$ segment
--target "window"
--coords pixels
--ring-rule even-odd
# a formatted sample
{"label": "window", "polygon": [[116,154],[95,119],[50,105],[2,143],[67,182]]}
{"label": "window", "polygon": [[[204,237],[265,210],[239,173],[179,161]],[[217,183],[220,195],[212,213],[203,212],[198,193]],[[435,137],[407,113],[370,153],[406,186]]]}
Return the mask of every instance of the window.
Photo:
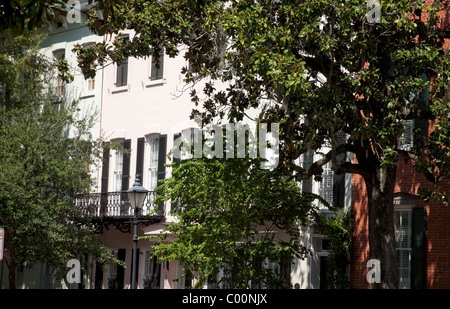
{"label": "window", "polygon": [[[87,91],[91,91],[95,90],[95,77],[89,77],[86,79],[85,86]],[[85,49],[91,49],[94,43],[87,43],[83,45]],[[91,68],[93,68],[92,65]]]}
{"label": "window", "polygon": [[147,138],[148,150],[149,148],[148,155],[148,163],[147,165],[148,169],[147,173],[148,179],[148,187],[149,191],[154,191],[158,185],[158,168],[159,146],[159,135],[155,135]]}
{"label": "window", "polygon": [[127,85],[128,65],[128,59],[124,59],[123,61],[117,64],[116,71],[116,87],[126,86]]}
{"label": "window", "polygon": [[412,213],[410,208],[406,210],[399,210],[395,211],[394,215],[395,225],[396,245],[397,255],[397,266],[399,277],[399,288],[407,289],[411,287],[411,244],[412,226],[411,224],[412,220],[411,215]]}
{"label": "window", "polygon": [[415,121],[413,120],[405,120],[403,121],[404,131],[399,140],[399,144],[398,148],[402,150],[410,150],[413,145],[414,136],[413,131],[415,127]]}
{"label": "window", "polygon": [[319,188],[319,194],[325,201],[331,205],[333,204],[333,172],[331,168],[331,162],[326,163],[323,167],[322,181]]}
{"label": "window", "polygon": [[118,192],[122,190],[122,182],[123,162],[123,150],[118,148],[115,152],[114,162],[113,179],[113,191]]}
{"label": "window", "polygon": [[160,53],[157,57],[153,56],[152,55],[151,70],[150,79],[153,80],[158,80],[163,78],[164,58],[164,51],[163,47],[160,47]]}
{"label": "window", "polygon": [[88,91],[92,91],[95,90],[95,77],[93,78],[94,77],[89,77],[86,81],[86,87]]}
{"label": "window", "polygon": [[202,143],[203,131],[197,128],[190,128],[182,131],[182,144],[180,148],[181,152],[180,156],[181,156],[180,160],[185,160],[192,159],[193,157],[197,158],[202,156]]}
{"label": "window", "polygon": [[[129,189],[130,158],[131,140],[129,139],[122,140],[116,140],[111,143],[120,145],[119,149],[112,150],[111,157],[111,162],[109,162],[109,151],[104,153],[104,160],[102,174],[102,192],[123,192]],[[109,188],[104,187],[108,184]],[[111,168],[111,171],[108,169]]]}
{"label": "window", "polygon": [[[422,139],[424,142],[428,136],[428,123],[427,119],[409,119],[407,120],[403,120],[404,131],[399,140],[398,147],[400,150],[404,150],[409,151],[413,145],[414,139]],[[427,82],[424,89],[420,93],[416,94],[411,93],[407,101],[408,106],[411,102],[416,101],[417,106],[416,107],[418,111],[422,111],[427,108],[428,104],[429,94],[429,78],[425,73],[419,76],[423,81]],[[417,129],[421,130],[415,132],[419,134],[416,137],[413,132]],[[405,112],[409,112],[409,108],[407,107]]]}
{"label": "window", "polygon": [[[61,99],[64,97],[65,91],[65,83],[63,77],[63,72],[59,70],[58,71],[57,83],[56,88],[57,86],[56,93],[58,98]],[[54,51],[53,54],[54,57],[57,62],[66,60],[65,59],[65,51],[64,49],[61,49]]]}
{"label": "window", "polygon": [[[111,289],[123,289],[124,281],[124,272],[125,268],[119,265],[114,262],[110,261],[106,266],[106,288]],[[121,249],[113,250],[112,253],[117,259],[123,262],[125,261],[126,249]]]}
{"label": "window", "polygon": [[[107,288],[110,289],[116,289],[118,288],[117,275],[118,266],[115,262],[111,261],[110,261],[107,266]],[[112,253],[117,259],[118,253],[117,251],[113,251]]]}
{"label": "window", "polygon": [[153,255],[153,251],[145,251],[144,268],[144,273],[142,277],[143,279],[143,285],[144,289],[158,289],[160,288],[160,284],[161,264],[157,262],[157,258]]}
{"label": "window", "polygon": [[[314,154],[314,152],[310,149],[308,149],[303,155],[302,163],[302,167],[306,170],[310,168],[313,162]],[[302,181],[302,192],[308,193],[312,193],[312,185],[313,177],[311,177]]]}
{"label": "window", "polygon": [[[122,61],[117,63],[116,68],[116,84],[115,82],[116,87],[126,86],[127,84],[128,70],[128,58],[127,58],[122,60]],[[119,39],[124,41],[126,41],[125,42],[129,40],[129,36],[124,36]]]}

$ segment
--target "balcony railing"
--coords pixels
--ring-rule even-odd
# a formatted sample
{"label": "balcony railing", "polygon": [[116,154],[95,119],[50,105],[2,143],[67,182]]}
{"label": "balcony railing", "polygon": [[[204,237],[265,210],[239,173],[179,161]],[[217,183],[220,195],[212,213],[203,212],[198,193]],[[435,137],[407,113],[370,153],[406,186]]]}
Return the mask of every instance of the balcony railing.
{"label": "balcony railing", "polygon": [[[82,209],[83,213],[87,216],[97,218],[111,217],[118,218],[129,218],[134,216],[134,211],[129,201],[127,193],[121,192],[108,192],[106,193],[93,193],[81,196],[76,199],[76,205]],[[156,196],[156,192],[150,190],[147,194],[144,205],[139,214],[139,216],[146,216],[150,215],[157,216],[164,216],[164,203],[155,203]]]}

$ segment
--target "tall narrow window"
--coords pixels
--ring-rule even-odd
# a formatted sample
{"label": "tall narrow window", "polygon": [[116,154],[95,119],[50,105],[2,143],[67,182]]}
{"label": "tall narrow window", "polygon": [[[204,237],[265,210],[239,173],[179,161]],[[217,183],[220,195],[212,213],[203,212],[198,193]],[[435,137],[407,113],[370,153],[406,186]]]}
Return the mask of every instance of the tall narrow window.
{"label": "tall narrow window", "polygon": [[164,50],[161,46],[160,53],[157,57],[152,56],[151,70],[150,79],[153,80],[158,80],[163,78],[164,58]]}
{"label": "tall narrow window", "polygon": [[112,142],[120,145],[120,148],[113,151],[111,164],[112,172],[112,177],[110,191],[115,192],[123,192],[129,189],[130,169],[130,159],[131,139],[126,139]]}
{"label": "tall narrow window", "polygon": [[122,182],[123,162],[123,150],[118,148],[115,152],[114,162],[113,181],[113,189],[116,193],[117,192],[121,191],[122,187]]}
{"label": "tall narrow window", "polygon": [[147,138],[148,147],[149,151],[148,154],[148,174],[147,172],[148,178],[148,189],[153,192],[158,185],[158,175],[159,141],[159,135],[155,135]]}
{"label": "tall narrow window", "polygon": [[[65,83],[63,77],[64,73],[59,70],[58,71],[57,83],[56,88],[57,86],[56,93],[58,98],[61,99],[64,97],[65,91]],[[64,49],[60,49],[53,52],[53,55],[56,61],[59,62],[65,60],[65,51]]]}
{"label": "tall narrow window", "polygon": [[155,257],[152,251],[146,251],[145,253],[145,257],[144,262],[145,260],[143,279],[143,285],[144,289],[158,289],[160,288],[160,284],[161,264],[157,263],[156,256]]}
{"label": "tall narrow window", "polygon": [[334,174],[331,168],[331,162],[326,163],[323,168],[322,181],[319,190],[319,194],[325,201],[331,205],[333,205],[333,178]]}
{"label": "tall narrow window", "polygon": [[[88,77],[85,81],[86,90],[88,91],[92,91],[95,90],[95,77]],[[85,49],[92,49],[92,45],[95,43],[87,43],[83,45]],[[93,68],[92,64],[91,67],[92,68]]]}
{"label": "tall narrow window", "polygon": [[124,59],[124,60],[117,64],[116,77],[116,86],[118,87],[127,85],[128,65],[128,59]]}
{"label": "tall narrow window", "polygon": [[[121,266],[114,262],[109,262],[107,265],[107,288],[110,289],[123,289],[124,277],[124,270],[125,270],[123,266]],[[120,249],[112,251],[112,254],[119,260],[123,262],[125,261],[126,251],[126,249]]]}
{"label": "tall narrow window", "polygon": [[[310,149],[309,149],[303,154],[302,165],[305,170],[309,169],[313,161],[314,152]],[[312,177],[302,181],[302,191],[308,193],[312,193]]]}
{"label": "tall narrow window", "polygon": [[[117,63],[116,68],[116,87],[126,86],[127,84],[128,70],[128,58],[127,58],[122,60],[122,61]],[[126,41],[130,40],[128,36],[124,36],[119,39],[125,41]]]}
{"label": "tall narrow window", "polygon": [[404,131],[399,140],[398,147],[399,149],[404,150],[409,150],[413,145],[414,135],[413,131],[414,131],[415,124],[415,120],[405,120],[403,121]]}
{"label": "tall narrow window", "polygon": [[86,81],[86,86],[88,91],[96,90],[95,89],[95,77],[89,77]]}
{"label": "tall narrow window", "polygon": [[[110,261],[107,266],[107,288],[110,289],[116,289],[118,288],[117,275],[117,263]],[[112,253],[117,259],[118,253],[117,251],[112,251]]]}
{"label": "tall narrow window", "polygon": [[396,239],[397,261],[397,265],[399,277],[399,288],[408,289],[411,285],[411,276],[410,278],[411,270],[411,234],[412,230],[411,223],[411,210],[399,210],[394,212],[395,228]]}

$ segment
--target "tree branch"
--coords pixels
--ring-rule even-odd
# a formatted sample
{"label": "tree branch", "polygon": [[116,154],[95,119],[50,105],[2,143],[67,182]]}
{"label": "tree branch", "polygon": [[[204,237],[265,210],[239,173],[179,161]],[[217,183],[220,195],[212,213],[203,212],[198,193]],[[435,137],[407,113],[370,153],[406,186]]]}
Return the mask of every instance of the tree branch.
{"label": "tree branch", "polygon": [[[436,184],[440,181],[441,177],[431,172],[427,172],[423,171],[424,172],[421,172],[431,183]],[[420,158],[416,155],[410,152],[411,151],[401,150],[397,150],[397,151],[409,160],[414,160],[412,161],[419,162],[420,160]]]}
{"label": "tree branch", "polygon": [[[350,144],[343,144],[333,149],[328,152],[320,159],[315,162],[303,173],[299,173],[295,175],[297,181],[305,180],[309,178],[314,175],[321,174],[323,170],[322,171],[322,166],[323,166],[332,160],[333,156],[343,153],[348,152],[355,152],[354,145]],[[364,169],[359,164],[355,164],[348,162],[343,163],[331,168],[336,174],[351,173],[362,175],[364,174]]]}

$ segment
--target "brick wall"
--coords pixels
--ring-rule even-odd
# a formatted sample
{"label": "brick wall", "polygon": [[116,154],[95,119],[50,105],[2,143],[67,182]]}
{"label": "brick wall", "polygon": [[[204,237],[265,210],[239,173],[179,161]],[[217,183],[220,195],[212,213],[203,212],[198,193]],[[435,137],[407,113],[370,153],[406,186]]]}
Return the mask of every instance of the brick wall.
{"label": "brick wall", "polygon": [[[426,228],[426,288],[450,288],[450,205],[434,202],[426,203],[421,200],[416,207],[425,207],[427,215]],[[364,181],[360,175],[353,175],[353,189],[352,200],[354,227],[353,238],[353,251],[351,257],[351,288],[371,288],[366,280],[366,276],[368,269],[366,265],[368,258],[369,247],[368,240],[368,227],[367,198]],[[395,191],[416,194],[420,185],[432,190],[434,185],[429,182],[424,175],[416,173],[410,162],[400,159],[398,165]],[[443,11],[439,13],[444,25],[450,24],[450,11]],[[450,181],[440,184],[445,192],[450,192]],[[423,11],[421,17],[422,21],[426,21],[429,14]],[[448,49],[450,40],[445,39],[444,49]],[[424,5],[429,5],[434,1],[428,0]]]}
{"label": "brick wall", "polygon": [[[417,203],[417,207],[425,207],[427,212],[426,231],[426,288],[450,288],[450,205],[434,202],[426,203],[421,200]],[[366,279],[366,275],[369,268],[366,267],[369,252],[368,235],[367,197],[364,181],[360,175],[353,175],[353,189],[352,199],[354,227],[353,238],[354,236],[351,260],[351,287],[360,289],[371,288]],[[398,165],[395,191],[416,194],[419,187],[422,186],[431,189],[435,186],[427,180],[423,174],[417,174],[411,164],[406,162],[404,159],[400,159]],[[439,184],[448,193],[450,189],[450,182]]]}

